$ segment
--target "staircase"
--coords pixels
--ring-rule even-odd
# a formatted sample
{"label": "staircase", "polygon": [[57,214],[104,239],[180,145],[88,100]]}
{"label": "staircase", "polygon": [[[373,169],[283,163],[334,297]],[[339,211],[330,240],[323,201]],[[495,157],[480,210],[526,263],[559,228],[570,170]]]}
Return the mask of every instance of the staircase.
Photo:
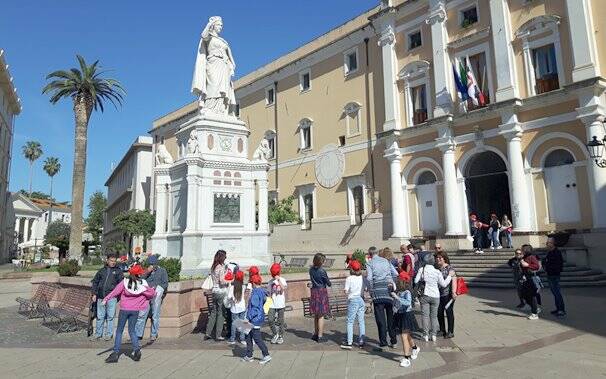
{"label": "staircase", "polygon": [[[477,254],[472,251],[461,251],[449,253],[451,264],[455,269],[458,275],[464,277],[467,283],[471,287],[508,288],[514,288],[512,272],[511,268],[507,265],[507,261],[514,255],[513,250],[509,249],[494,250],[486,249],[484,254]],[[585,267],[580,267],[570,263],[564,263],[564,270],[561,275],[561,287],[606,286],[606,274],[598,270]],[[536,250],[535,253],[541,258],[545,255],[545,250]],[[548,286],[545,273],[542,270],[541,277],[546,286]]]}

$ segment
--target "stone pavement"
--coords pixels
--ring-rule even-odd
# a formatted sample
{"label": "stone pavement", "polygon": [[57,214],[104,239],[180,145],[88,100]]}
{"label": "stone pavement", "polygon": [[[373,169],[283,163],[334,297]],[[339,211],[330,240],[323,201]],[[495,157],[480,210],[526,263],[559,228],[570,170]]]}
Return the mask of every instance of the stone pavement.
{"label": "stone pavement", "polygon": [[[3,280],[0,284],[0,378],[142,377],[157,378],[209,377],[216,378],[367,378],[371,377],[384,378],[398,377],[411,378],[538,378],[558,376],[572,378],[591,378],[606,377],[606,324],[603,320],[606,306],[602,288],[570,289],[565,291],[569,314],[565,320],[547,316],[553,303],[550,292],[544,292],[545,316],[537,321],[529,321],[513,307],[516,299],[512,290],[472,289],[472,293],[457,300],[455,311],[457,324],[454,339],[427,343],[418,341],[422,353],[410,368],[399,368],[400,348],[376,351],[376,327],[372,316],[365,319],[370,342],[365,349],[342,351],[338,345],[344,336],[344,318],[326,322],[328,342],[319,345],[310,340],[312,324],[310,320],[287,314],[288,330],[283,346],[268,345],[273,359],[267,366],[241,362],[242,346],[231,348],[224,343],[201,342],[200,334],[191,334],[175,340],[160,339],[152,345],[144,345],[142,362],[134,362],[124,354],[117,365],[106,365],[103,361],[113,345],[108,342],[88,342],[83,331],[58,335],[35,320],[26,320],[16,314],[13,297],[29,292],[29,283]],[[260,352],[256,348],[254,357],[259,358]],[[126,343],[123,350],[128,351],[129,347]]]}

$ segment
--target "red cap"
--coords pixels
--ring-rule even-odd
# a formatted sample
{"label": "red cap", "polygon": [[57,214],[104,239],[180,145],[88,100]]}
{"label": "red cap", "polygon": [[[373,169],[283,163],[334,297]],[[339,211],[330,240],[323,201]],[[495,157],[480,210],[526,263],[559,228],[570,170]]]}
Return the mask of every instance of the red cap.
{"label": "red cap", "polygon": [[279,263],[274,263],[270,268],[270,274],[274,277],[280,274],[281,270],[281,267]]}
{"label": "red cap", "polygon": [[251,266],[248,271],[249,271],[249,275],[251,276],[259,274],[259,268],[256,266]]}
{"label": "red cap", "polygon": [[123,255],[124,256],[120,256],[120,261],[125,262],[127,261],[127,256]]}
{"label": "red cap", "polygon": [[235,275],[235,280],[238,281],[243,282],[244,280],[244,272],[242,271],[237,271]]}
{"label": "red cap", "polygon": [[227,271],[227,272],[224,277],[225,280],[228,281],[232,281],[234,278],[234,276],[232,272],[231,271]]}
{"label": "red cap", "polygon": [[250,279],[250,282],[254,284],[259,285],[262,283],[262,277],[260,275],[256,274],[254,275],[252,275]]}
{"label": "red cap", "polygon": [[132,275],[137,275],[137,276],[141,275],[145,272],[143,268],[140,265],[136,264],[129,268],[129,274]]}
{"label": "red cap", "polygon": [[361,265],[359,261],[355,260],[351,260],[349,263],[349,267],[353,270],[355,271],[359,271],[361,269]]}
{"label": "red cap", "polygon": [[399,273],[399,278],[402,280],[407,282],[411,280],[411,278],[408,272],[404,271],[403,271]]}

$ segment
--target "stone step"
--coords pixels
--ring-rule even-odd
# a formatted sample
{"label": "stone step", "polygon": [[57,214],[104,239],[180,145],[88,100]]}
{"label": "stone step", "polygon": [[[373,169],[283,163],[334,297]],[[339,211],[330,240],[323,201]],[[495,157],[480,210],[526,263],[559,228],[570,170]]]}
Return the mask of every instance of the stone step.
{"label": "stone step", "polygon": [[[606,286],[606,280],[599,280],[597,281],[583,281],[561,282],[560,284],[562,288],[585,287],[589,287]],[[467,282],[469,288],[509,288],[513,289],[514,287],[513,283],[498,283],[490,282],[472,281]],[[549,288],[544,288],[547,290]]]}
{"label": "stone step", "polygon": [[[513,276],[499,273],[492,274],[484,273],[459,273],[459,275],[468,280],[487,282],[493,282],[497,283],[502,282],[513,282]],[[586,275],[565,275],[561,276],[561,282],[568,282],[591,281],[597,281],[606,280],[606,275],[600,272],[596,273],[590,272]],[[547,283],[547,277],[541,277],[543,283]]]}
{"label": "stone step", "polygon": [[[503,268],[488,268],[490,269],[483,268],[465,267],[455,266],[456,272],[463,275],[466,273],[484,273],[488,275],[497,274],[502,274],[512,276],[512,271],[509,267]],[[595,275],[603,273],[598,270],[593,270],[588,268],[572,267],[570,268],[566,268],[561,274],[561,276],[578,276]],[[545,272],[541,272],[541,276],[545,276]]]}

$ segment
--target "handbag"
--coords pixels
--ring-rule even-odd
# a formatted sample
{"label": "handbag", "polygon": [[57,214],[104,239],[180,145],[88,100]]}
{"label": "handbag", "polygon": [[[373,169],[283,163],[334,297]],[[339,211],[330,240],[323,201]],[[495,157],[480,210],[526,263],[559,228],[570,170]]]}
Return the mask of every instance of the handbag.
{"label": "handbag", "polygon": [[457,286],[456,295],[463,295],[468,293],[468,287],[463,277],[457,276]]}
{"label": "handbag", "polygon": [[417,284],[415,290],[417,299],[423,296],[424,296],[424,292],[426,283],[424,279],[424,267],[421,269],[423,270],[422,273],[421,278]]}
{"label": "handbag", "polygon": [[214,286],[214,281],[212,277],[213,276],[209,274],[202,284],[201,288],[204,290],[212,290],[212,289]]}

